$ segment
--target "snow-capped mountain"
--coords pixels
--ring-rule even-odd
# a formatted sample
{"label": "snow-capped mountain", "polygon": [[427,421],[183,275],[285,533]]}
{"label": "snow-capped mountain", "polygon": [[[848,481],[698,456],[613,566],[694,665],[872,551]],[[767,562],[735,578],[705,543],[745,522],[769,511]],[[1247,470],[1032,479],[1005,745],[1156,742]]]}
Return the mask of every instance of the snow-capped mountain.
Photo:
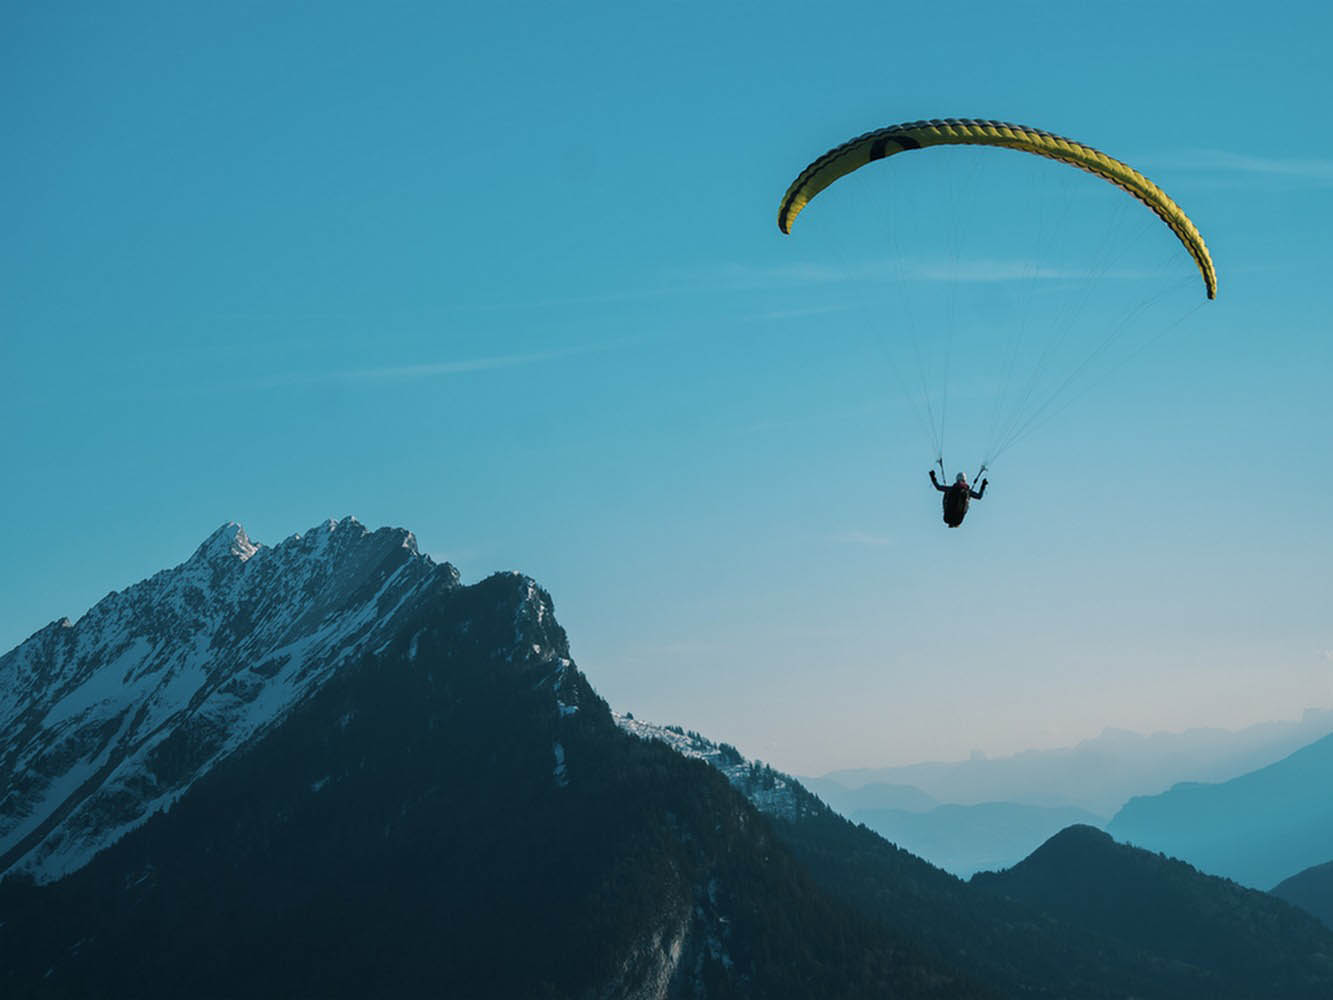
{"label": "snow-capped mountain", "polygon": [[[897,996],[907,1000],[1126,995],[1156,1000],[1328,996],[1333,938],[1316,920],[1259,893],[1229,892],[1223,912],[1244,931],[1220,958],[1173,944],[1130,944],[1119,924],[1090,925],[1056,893],[1049,912],[963,882],[837,816],[793,779],[694,733],[614,716],[573,662],[549,594],[520,573],[499,573],[465,587],[452,568],[423,557],[405,530],[370,531],[348,518],[266,549],[229,524],[183,564],[107,598],[76,623],[57,622],[0,659],[5,877],[0,879],[0,979],[5,997],[136,996],[146,1000],[251,996],[831,997]],[[1201,875],[1186,889],[1189,899],[1219,898]],[[1079,843],[1060,855],[1081,867]]]}
{"label": "snow-capped mountain", "polygon": [[328,522],[271,547],[253,543],[235,522],[219,527],[186,562],[103,599],[77,621],[57,620],[0,658],[0,785],[0,870],[25,869],[44,882],[77,869],[98,851],[176,800],[213,764],[273,724],[341,665],[384,642],[395,616],[437,589],[458,587],[457,570],[419,553],[412,533],[401,529],[369,530],[352,518]]}

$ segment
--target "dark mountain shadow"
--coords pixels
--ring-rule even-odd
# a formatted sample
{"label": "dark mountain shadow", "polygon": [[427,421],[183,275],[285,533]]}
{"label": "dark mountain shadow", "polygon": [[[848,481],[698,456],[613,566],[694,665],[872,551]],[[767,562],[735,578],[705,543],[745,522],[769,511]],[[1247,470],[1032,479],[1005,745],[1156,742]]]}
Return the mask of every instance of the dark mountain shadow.
{"label": "dark mountain shadow", "polygon": [[1327,986],[1312,987],[1312,983],[1333,973],[1333,936],[1311,916],[1263,893],[1200,872],[1186,863],[1114,842],[1108,834],[1087,826],[1074,826],[1056,835],[1019,865],[1004,872],[977,874],[971,884],[989,893],[1032,905],[1071,925],[1150,953],[1169,964],[1199,971],[1242,995],[1294,997],[1326,995]]}
{"label": "dark mountain shadow", "polygon": [[709,766],[622,732],[576,667],[544,593],[534,608],[527,578],[501,574],[474,586],[442,589],[379,650],[342,669],[275,728],[201,777],[175,805],[102,852],[85,868],[48,886],[13,877],[0,884],[0,994],[6,997],[522,997],[978,997],[995,996],[815,884],[774,837],[767,820]]}
{"label": "dark mountain shadow", "polygon": [[1273,895],[1303,909],[1317,917],[1333,929],[1333,861],[1307,869],[1283,881],[1271,890]]}

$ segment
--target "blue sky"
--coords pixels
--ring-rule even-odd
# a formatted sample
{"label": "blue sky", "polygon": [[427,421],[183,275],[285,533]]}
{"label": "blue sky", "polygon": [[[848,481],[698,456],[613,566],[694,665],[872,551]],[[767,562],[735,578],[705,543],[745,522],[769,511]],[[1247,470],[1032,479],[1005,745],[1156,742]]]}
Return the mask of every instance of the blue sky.
{"label": "blue sky", "polygon": [[[550,588],[580,664],[613,705],[654,721],[684,723],[800,773],[1068,743],[1111,725],[1136,729],[1235,726],[1333,704],[1333,504],[1329,246],[1333,209],[1333,138],[1320,126],[1333,95],[1325,48],[1333,17],[1322,4],[1287,4],[1280,19],[1240,4],[960,4],[932,11],[866,4],[441,5],[159,4],[10,6],[0,36],[0,212],[1,515],[8,529],[0,585],[0,649],[187,554],[223,520],[271,543],[333,515],[412,528],[426,551],[475,578],[519,568]],[[1004,118],[1071,135],[1136,164],[1177,199],[1205,233],[1221,275],[1219,299],[1199,309],[1185,292],[1152,330],[1183,320],[1007,453],[963,530],[944,530],[924,472],[935,455],[891,366],[904,294],[913,297],[926,343],[941,282],[882,280],[935,263],[946,245],[908,239],[885,247],[865,225],[898,190],[881,164],[820,196],[786,238],[773,222],[780,195],[805,162],[847,137],[894,121],[951,115]],[[1060,210],[1095,234],[1100,220],[1129,219],[1117,266],[1189,285],[1189,261],[1162,252],[1148,214],[1071,170]],[[962,282],[956,408],[997,363],[983,318],[1065,282]],[[1040,226],[1010,240],[1015,212],[972,224],[955,266],[1078,267]],[[1043,202],[1052,168],[1037,159],[993,153],[961,182],[975,204]],[[1088,299],[1091,315],[1142,300],[1141,281],[1109,278]],[[903,177],[936,184],[926,152],[903,158]],[[975,466],[964,413],[956,463]]]}

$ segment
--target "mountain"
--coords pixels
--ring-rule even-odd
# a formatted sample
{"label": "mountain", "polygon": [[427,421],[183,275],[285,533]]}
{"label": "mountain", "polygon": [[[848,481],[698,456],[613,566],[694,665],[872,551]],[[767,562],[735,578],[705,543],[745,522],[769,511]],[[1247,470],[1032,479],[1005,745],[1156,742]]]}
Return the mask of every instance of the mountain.
{"label": "mountain", "polygon": [[1131,799],[1105,828],[1117,839],[1186,860],[1201,869],[1256,888],[1269,888],[1303,869],[1327,860],[1333,840],[1333,738],[1331,734],[1267,767],[1220,784],[1181,784],[1162,794]]}
{"label": "mountain", "polygon": [[1271,890],[1272,894],[1316,916],[1333,929],[1333,862],[1327,862],[1304,870],[1286,879]]}
{"label": "mountain", "polygon": [[1262,723],[1236,732],[1217,729],[1194,729],[1181,733],[1156,733],[1148,736],[1109,728],[1099,736],[1069,748],[1025,752],[1010,756],[990,758],[978,753],[967,761],[922,763],[895,767],[843,770],[824,775],[826,779],[853,790],[875,782],[912,786],[941,802],[969,805],[999,801],[1040,806],[1075,806],[1100,816],[1113,815],[1131,796],[1157,793],[1185,781],[1222,782],[1272,763],[1333,731],[1333,710],[1310,710],[1299,721]]}
{"label": "mountain", "polygon": [[767,820],[716,769],[621,730],[571,659],[549,595],[528,578],[509,572],[463,587],[452,569],[419,555],[405,531],[370,532],[351,520],[326,525],[267,550],[232,526],[209,540],[188,562],[102,601],[77,623],[56,623],[4,658],[0,694],[17,725],[4,729],[11,873],[0,886],[0,995],[19,997],[417,996],[502,997],[995,996],[993,992],[816,885],[774,837]]}
{"label": "mountain", "polygon": [[[1237,998],[1256,995],[1255,983],[1304,985],[1289,998],[1333,994],[1333,932],[1272,897],[1231,899],[1239,921],[1264,922],[1272,906],[1297,915],[1287,942],[1265,931],[1227,960],[1254,973],[1232,983],[1212,963],[1186,964],[1152,942],[1128,942],[1062,911],[969,885],[836,814],[792,778],[697,734],[615,717],[575,664],[549,594],[522,574],[502,572],[470,585],[418,552],[406,531],[367,529],[347,518],[266,549],[229,525],[183,565],[107,598],[76,623],[57,623],[0,660],[0,703],[18,724],[3,729],[9,873],[0,884],[0,995],[11,998],[310,996],[829,998]],[[1263,957],[1245,949],[1274,953],[1288,978],[1262,978]]]}
{"label": "mountain", "polygon": [[[1190,892],[1204,901],[1222,902],[1231,911],[1221,926],[1259,927],[1258,933],[1229,937],[1227,954],[1200,954],[1184,961],[1178,939],[1133,935],[1112,922],[1092,920],[1054,895],[1048,900],[995,891],[1009,874],[978,875],[966,883],[839,815],[818,800],[796,779],[744,758],[734,747],[711,741],[697,733],[620,717],[621,724],[644,738],[658,740],[725,773],[734,786],[765,804],[777,838],[824,889],[949,965],[1011,997],[1154,998],[1169,1000],[1283,996],[1291,1000],[1321,1000],[1333,991],[1333,934],[1313,919],[1259,894],[1190,870]],[[1102,871],[1113,885],[1120,877],[1124,851],[1143,873],[1131,891],[1121,892],[1125,902],[1153,906],[1176,891],[1172,883],[1185,866],[1127,847],[1106,851],[1110,838],[1091,828],[1074,826],[1050,841],[1015,869],[1043,871],[1056,856],[1094,881]],[[1188,907],[1177,908],[1182,919],[1191,919]],[[1204,904],[1203,924],[1213,920]]]}
{"label": "mountain", "polygon": [[1051,836],[1068,826],[1079,824],[1102,825],[1103,819],[1076,807],[1042,807],[1000,802],[966,806],[945,804],[924,812],[889,809],[860,810],[847,815],[854,822],[862,823],[888,840],[960,877],[967,877],[978,871],[1010,867],[1022,860]]}
{"label": "mountain", "polygon": [[1073,826],[1050,839],[1022,863],[1005,872],[978,874],[971,883],[987,892],[1035,906],[1083,930],[1153,954],[1180,967],[1207,971],[1233,990],[1238,988],[1252,996],[1281,997],[1320,996],[1312,985],[1312,977],[1327,976],[1333,965],[1327,930],[1304,913],[1266,895],[1202,873],[1182,862],[1116,843],[1109,835],[1087,826]]}
{"label": "mountain", "polygon": [[419,554],[410,531],[385,529],[372,533],[350,518],[325,524],[271,548],[253,544],[237,524],[224,525],[205,541],[188,561],[101,601],[75,623],[61,618],[0,658],[0,786],[0,872],[19,867],[46,881],[83,866],[93,854],[177,800],[200,776],[323,684],[340,666],[385,643],[399,614],[409,614],[427,592],[458,586],[457,571]]}

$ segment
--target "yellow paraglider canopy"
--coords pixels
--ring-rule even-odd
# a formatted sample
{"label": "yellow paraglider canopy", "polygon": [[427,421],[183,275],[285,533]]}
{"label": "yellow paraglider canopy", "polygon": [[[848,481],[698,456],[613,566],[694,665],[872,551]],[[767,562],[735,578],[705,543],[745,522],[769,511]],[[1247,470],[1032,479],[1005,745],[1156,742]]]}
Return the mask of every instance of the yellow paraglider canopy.
{"label": "yellow paraglider canopy", "polygon": [[832,149],[806,167],[787,190],[778,213],[778,227],[786,234],[801,211],[817,194],[842,177],[871,162],[909,150],[946,145],[977,145],[1013,149],[1038,155],[1074,166],[1107,180],[1147,205],[1174,233],[1198,265],[1210,300],[1216,297],[1217,277],[1207,246],[1197,228],[1174,201],[1145,176],[1124,163],[1079,142],[1040,130],[998,121],[970,119],[936,119],[899,124],[869,132]]}

